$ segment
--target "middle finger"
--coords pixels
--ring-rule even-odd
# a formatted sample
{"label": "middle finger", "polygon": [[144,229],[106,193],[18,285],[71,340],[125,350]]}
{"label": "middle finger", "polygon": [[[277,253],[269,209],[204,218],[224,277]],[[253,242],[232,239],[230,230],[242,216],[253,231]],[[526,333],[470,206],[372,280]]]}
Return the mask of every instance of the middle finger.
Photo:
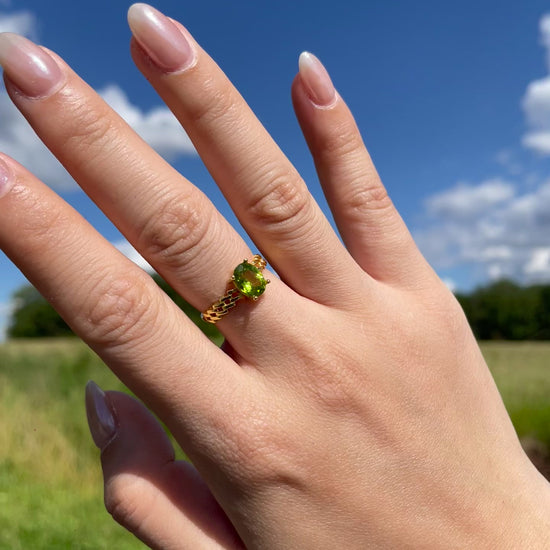
{"label": "middle finger", "polygon": [[138,66],[185,128],[200,155],[244,227],[284,280],[300,294],[321,303],[329,305],[355,304],[359,297],[350,287],[349,281],[364,278],[364,274],[345,249],[294,167],[281,151],[233,85],[216,64],[180,24],[171,20],[153,8],[144,4],[134,4],[129,11],[129,22],[137,42],[133,42],[132,54]]}

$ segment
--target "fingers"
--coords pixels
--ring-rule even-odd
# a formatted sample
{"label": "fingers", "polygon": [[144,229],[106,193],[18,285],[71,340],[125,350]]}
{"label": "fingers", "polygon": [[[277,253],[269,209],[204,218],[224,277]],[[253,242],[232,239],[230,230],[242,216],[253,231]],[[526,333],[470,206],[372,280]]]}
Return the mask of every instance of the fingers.
{"label": "fingers", "polygon": [[175,461],[173,447],[162,427],[144,406],[129,396],[116,392],[104,393],[94,382],[89,382],[86,388],[86,407],[90,429],[95,443],[102,450],[101,459],[104,477],[104,497],[106,508],[118,522],[149,546],[165,550],[198,549],[231,549],[244,548],[232,525],[194,468],[183,461]]}
{"label": "fingers", "polygon": [[[251,258],[248,246],[201,192],[155,153],[60,59],[20,37],[7,37],[0,38],[0,60],[7,76],[7,88],[14,102],[25,115],[39,136],[61,161],[74,178],[143,255],[183,297],[198,309],[204,311],[224,294],[232,271],[243,258]],[[295,295],[278,278],[271,277],[269,290],[256,305],[243,299],[231,314],[231,321],[222,318],[219,327],[239,348],[241,355],[251,358],[255,343],[264,338],[262,332],[280,317],[282,311],[291,309]],[[22,66],[28,71],[31,66],[40,76],[45,66],[49,70],[46,88],[21,91],[22,80],[28,77]],[[322,281],[326,295],[326,281]]]}
{"label": "fingers", "polygon": [[76,212],[50,189],[11,159],[3,157],[0,163],[0,189],[0,247],[52,304],[77,333],[104,359],[118,376],[135,392],[143,396],[159,415],[177,422],[178,417],[194,418],[194,425],[183,421],[179,427],[180,442],[189,444],[191,437],[198,449],[213,432],[208,426],[226,413],[229,402],[243,398],[241,392],[246,391],[241,370],[220,350],[214,346],[156,285],[150,276],[141,270],[111,246]]}
{"label": "fingers", "polygon": [[[243,258],[249,257],[248,247],[203,194],[161,158],[84,82],[60,59],[17,35],[2,35],[0,42],[0,60],[7,76],[7,89],[13,101],[26,117],[38,135],[86,192],[153,266],[191,303],[200,310],[208,307],[225,287],[231,269]],[[202,276],[207,265],[208,277]]]}
{"label": "fingers", "polygon": [[336,275],[332,265],[339,265],[353,276],[354,265],[296,171],[277,146],[224,74],[182,27],[149,6],[137,4],[129,10],[129,22],[136,40],[132,43],[132,52],[135,62],[185,128],[206,165],[245,228],[284,280],[299,293],[322,303],[341,303],[342,297],[352,294],[348,279]]}
{"label": "fingers", "polygon": [[342,99],[336,92],[328,74],[317,58],[311,54],[305,52],[300,58],[300,71],[293,84],[292,95],[295,111],[316,165],[317,171],[340,233],[348,249],[362,268],[375,278],[383,281],[409,283],[416,276],[422,276],[425,272],[425,263],[397,211],[389,198],[366,149],[352,115]]}

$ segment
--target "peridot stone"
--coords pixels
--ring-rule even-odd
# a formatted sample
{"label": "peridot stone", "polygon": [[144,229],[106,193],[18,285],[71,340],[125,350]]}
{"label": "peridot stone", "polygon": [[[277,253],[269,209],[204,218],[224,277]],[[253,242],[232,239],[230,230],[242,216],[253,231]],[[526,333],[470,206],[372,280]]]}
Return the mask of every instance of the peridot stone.
{"label": "peridot stone", "polygon": [[245,296],[256,300],[266,289],[267,282],[260,269],[246,261],[244,261],[235,268],[233,275],[233,282],[236,288]]}

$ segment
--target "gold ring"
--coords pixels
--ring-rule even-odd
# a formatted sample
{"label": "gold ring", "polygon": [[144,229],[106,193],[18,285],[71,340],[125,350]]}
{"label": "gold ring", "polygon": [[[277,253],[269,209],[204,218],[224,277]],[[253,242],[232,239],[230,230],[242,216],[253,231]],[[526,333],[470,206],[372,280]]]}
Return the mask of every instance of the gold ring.
{"label": "gold ring", "polygon": [[234,269],[233,275],[228,283],[226,293],[215,302],[205,311],[201,314],[201,318],[208,323],[215,324],[232,309],[234,308],[239,300],[244,297],[249,298],[255,301],[263,294],[270,280],[266,279],[262,273],[266,265],[266,261],[259,255],[254,255],[252,261],[245,260]]}

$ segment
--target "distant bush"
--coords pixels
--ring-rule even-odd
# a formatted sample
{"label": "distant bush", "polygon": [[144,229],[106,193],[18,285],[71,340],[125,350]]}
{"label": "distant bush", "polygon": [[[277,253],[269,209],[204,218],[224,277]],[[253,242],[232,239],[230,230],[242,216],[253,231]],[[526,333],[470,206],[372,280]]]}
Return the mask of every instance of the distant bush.
{"label": "distant bush", "polygon": [[463,308],[474,333],[477,338],[483,340],[550,340],[550,285],[538,285],[523,287],[513,282],[504,280],[479,288],[469,294],[457,294],[457,298]]}
{"label": "distant bush", "polygon": [[7,330],[9,338],[23,338],[60,337],[71,335],[72,331],[59,315],[34,287],[28,285],[19,289],[14,295],[15,307]]}

